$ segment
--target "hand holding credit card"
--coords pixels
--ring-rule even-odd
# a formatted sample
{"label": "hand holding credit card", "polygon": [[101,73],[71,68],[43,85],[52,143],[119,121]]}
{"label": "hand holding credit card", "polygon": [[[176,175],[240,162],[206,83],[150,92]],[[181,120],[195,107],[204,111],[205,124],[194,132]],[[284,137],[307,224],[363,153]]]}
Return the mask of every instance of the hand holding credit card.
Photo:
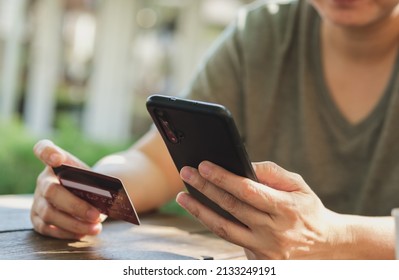
{"label": "hand holding credit card", "polygon": [[134,224],[139,225],[140,223],[137,213],[122,183],[119,179],[91,171],[67,165],[62,165],[58,167],[53,167],[53,170],[59,180],[61,185],[74,194],[94,206],[102,213],[110,217],[115,219],[127,221]]}

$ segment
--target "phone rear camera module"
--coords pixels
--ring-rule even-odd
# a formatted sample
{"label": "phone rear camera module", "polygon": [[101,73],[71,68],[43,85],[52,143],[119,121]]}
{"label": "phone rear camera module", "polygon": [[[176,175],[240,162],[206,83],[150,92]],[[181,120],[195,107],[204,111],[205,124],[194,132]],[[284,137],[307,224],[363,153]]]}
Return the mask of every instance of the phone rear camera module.
{"label": "phone rear camera module", "polygon": [[179,143],[179,139],[178,135],[174,132],[174,128],[173,127],[167,119],[164,112],[157,110],[156,113],[158,120],[162,127],[162,130],[167,139],[172,143],[175,144]]}

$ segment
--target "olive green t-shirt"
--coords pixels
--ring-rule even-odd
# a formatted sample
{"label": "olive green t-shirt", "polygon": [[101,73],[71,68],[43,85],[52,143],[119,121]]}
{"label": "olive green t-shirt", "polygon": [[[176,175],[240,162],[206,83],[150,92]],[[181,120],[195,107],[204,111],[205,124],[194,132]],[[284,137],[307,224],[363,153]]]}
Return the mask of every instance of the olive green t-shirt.
{"label": "olive green t-shirt", "polygon": [[254,2],[240,11],[235,22],[230,25],[214,45],[200,66],[192,82],[183,95],[189,98],[224,104],[232,113],[243,137],[251,160],[256,161],[273,161],[289,171],[298,172],[321,199],[326,207],[337,212],[370,215],[389,215],[392,208],[399,207],[399,59],[397,59],[391,78],[380,101],[370,114],[359,123],[354,125],[346,120],[332,99],[324,78],[319,42],[320,19],[316,11],[304,1],[281,2],[273,1]]}

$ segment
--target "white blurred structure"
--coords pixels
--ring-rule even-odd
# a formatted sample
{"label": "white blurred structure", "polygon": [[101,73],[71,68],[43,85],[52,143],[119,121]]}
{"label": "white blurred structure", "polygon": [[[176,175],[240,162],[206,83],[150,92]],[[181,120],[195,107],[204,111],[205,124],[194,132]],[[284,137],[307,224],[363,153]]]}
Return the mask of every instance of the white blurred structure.
{"label": "white blurred structure", "polygon": [[87,101],[84,122],[85,131],[89,137],[101,141],[111,141],[126,140],[131,137],[131,118],[133,103],[133,96],[129,79],[132,71],[140,71],[131,67],[130,46],[134,30],[132,13],[135,9],[135,1],[127,0],[103,0],[100,9],[98,18],[99,22],[93,61],[93,70],[89,86],[89,93]]}
{"label": "white blurred structure", "polygon": [[103,0],[0,0],[0,120],[8,120],[17,115],[22,115],[25,125],[39,137],[46,136],[53,131],[55,121],[61,110],[70,110],[74,108],[75,117],[85,134],[92,139],[103,142],[113,142],[132,139],[132,134],[139,121],[148,117],[144,102],[147,96],[156,92],[176,95],[190,79],[197,63],[213,40],[234,17],[239,6],[251,0]]}
{"label": "white blurred structure", "polygon": [[27,0],[0,0],[0,38],[3,38],[4,42],[3,58],[0,57],[0,114],[1,118],[7,120],[11,119],[17,108],[17,101],[19,94],[18,90],[19,80],[21,73],[21,63],[20,59],[24,33],[26,8],[27,4]]}
{"label": "white blurred structure", "polygon": [[60,77],[62,39],[61,35],[62,25],[62,0],[38,0],[33,8],[36,15],[35,20],[36,27],[32,35],[30,54],[29,68],[24,116],[25,123],[29,130],[38,135],[48,135],[51,131],[55,110],[55,94]]}

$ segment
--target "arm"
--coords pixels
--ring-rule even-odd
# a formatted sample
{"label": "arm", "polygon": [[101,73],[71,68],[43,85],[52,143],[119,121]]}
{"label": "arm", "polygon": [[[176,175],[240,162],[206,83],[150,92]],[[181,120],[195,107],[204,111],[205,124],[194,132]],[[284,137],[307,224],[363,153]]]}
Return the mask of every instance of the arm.
{"label": "arm", "polygon": [[267,162],[254,164],[255,171],[259,179],[259,183],[235,175],[209,162],[202,162],[198,169],[186,167],[181,170],[181,178],[212,199],[242,222],[248,226],[247,228],[233,223],[219,216],[199,203],[188,194],[184,193],[179,194],[177,200],[180,205],[186,209],[219,236],[245,248],[248,258],[268,259],[394,259],[394,222],[392,217],[364,217],[338,214],[327,209],[299,175],[289,172],[273,163]]}
{"label": "arm", "polygon": [[348,239],[348,246],[345,246],[341,252],[337,252],[336,257],[340,259],[395,259],[395,234],[394,221],[393,217],[369,217],[349,215],[339,215],[342,220],[342,222],[348,229],[351,238]]}
{"label": "arm", "polygon": [[[47,165],[42,173],[38,176],[31,213],[31,220],[35,230],[41,234],[63,239],[79,239],[86,235],[94,235],[100,233],[102,228],[100,214],[97,209],[68,191],[59,184],[58,180],[52,171],[51,167],[67,164],[85,168],[90,168],[74,156],[58,147],[48,140],[41,140],[34,147],[34,154]],[[151,130],[129,150],[106,157],[98,162],[93,168],[95,171],[118,177],[122,180],[134,202],[137,211],[142,212],[157,208],[174,196],[183,186],[175,167],[161,138],[155,130]]]}
{"label": "arm", "polygon": [[121,153],[108,156],[102,159],[92,167],[94,171],[117,177],[122,180],[128,191],[137,211],[142,212],[155,209],[161,206],[168,201],[175,197],[178,192],[183,189],[183,183],[162,139],[156,129],[152,129],[132,147],[128,150]]}

